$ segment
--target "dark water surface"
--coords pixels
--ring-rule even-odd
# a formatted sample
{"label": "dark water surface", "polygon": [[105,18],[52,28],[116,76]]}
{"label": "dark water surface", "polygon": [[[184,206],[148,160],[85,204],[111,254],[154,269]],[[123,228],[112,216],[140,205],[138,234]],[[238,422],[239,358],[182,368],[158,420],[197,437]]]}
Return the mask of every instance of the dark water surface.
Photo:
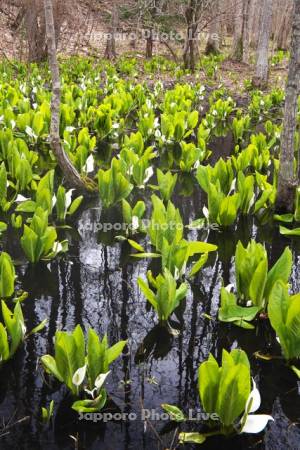
{"label": "dark water surface", "polygon": [[[110,215],[102,211],[98,204],[83,210],[74,227],[75,231],[70,234],[70,251],[67,256],[50,264],[39,264],[36,268],[23,263],[17,269],[20,286],[29,292],[29,297],[24,303],[24,313],[29,330],[48,316],[49,322],[42,332],[29,338],[12,361],[0,370],[0,414],[4,421],[13,424],[21,419],[26,418],[5,431],[10,433],[0,438],[0,449],[49,450],[67,449],[114,450],[170,448],[175,428],[166,422],[153,421],[152,425],[158,433],[163,430],[160,442],[152,428],[141,420],[141,408],[154,409],[161,414],[160,403],[170,403],[186,409],[199,409],[197,386],[197,371],[199,364],[207,358],[210,351],[219,358],[223,348],[240,347],[247,351],[262,397],[261,413],[272,414],[275,419],[261,435],[240,435],[232,439],[212,438],[202,445],[202,449],[266,449],[271,450],[300,449],[300,396],[296,376],[280,360],[264,361],[255,359],[253,353],[259,351],[280,355],[280,348],[267,322],[261,321],[254,332],[219,323],[216,319],[219,302],[219,291],[223,277],[225,285],[233,280],[233,255],[239,238],[245,244],[252,238],[265,243],[272,263],[277,260],[286,245],[291,245],[294,257],[294,266],[291,281],[292,293],[300,292],[300,241],[291,241],[281,237],[275,229],[268,227],[259,227],[251,221],[240,221],[237,227],[227,231],[192,231],[187,234],[190,239],[206,240],[219,246],[218,252],[210,256],[209,262],[192,283],[187,298],[174,317],[174,325],[181,329],[179,337],[172,337],[158,327],[155,313],[148,306],[137,286],[137,276],[144,276],[149,268],[158,269],[150,260],[135,261],[129,257],[131,251],[127,244],[114,241],[110,233],[96,232],[94,223],[118,221],[119,206]],[[72,401],[63,386],[54,382],[50,385],[38,363],[38,357],[53,351],[53,339],[56,329],[71,330],[79,323],[87,330],[91,326],[102,336],[107,331],[110,343],[128,338],[128,346],[124,354],[114,363],[108,383],[110,397],[109,410],[137,414],[137,420],[129,422],[90,423],[77,420],[78,416],[69,407]],[[186,224],[201,215],[199,192],[187,198],[177,197],[175,202],[180,208]],[[42,425],[40,419],[41,406],[48,406],[51,399],[55,399],[55,419],[50,427]],[[10,236],[3,245],[17,260],[20,256],[19,240]],[[199,431],[194,424],[189,430]],[[204,314],[212,316],[210,321]]]}

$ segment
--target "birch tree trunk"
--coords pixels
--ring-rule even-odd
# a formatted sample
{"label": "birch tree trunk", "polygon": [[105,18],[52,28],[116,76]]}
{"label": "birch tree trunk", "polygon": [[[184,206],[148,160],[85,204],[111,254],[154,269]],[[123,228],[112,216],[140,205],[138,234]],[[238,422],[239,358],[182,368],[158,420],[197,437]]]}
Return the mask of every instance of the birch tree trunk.
{"label": "birch tree trunk", "polygon": [[253,86],[260,88],[266,88],[268,83],[269,67],[268,61],[269,51],[269,42],[271,31],[272,22],[273,0],[262,0],[262,13],[260,23],[260,28],[258,44],[257,52],[257,56],[256,73],[253,79]]}
{"label": "birch tree trunk", "polygon": [[61,145],[59,130],[60,120],[60,102],[61,90],[59,68],[57,59],[56,48],[55,31],[52,0],[44,0],[44,4],[46,28],[46,35],[49,63],[52,79],[52,89],[51,112],[50,144],[59,166],[65,176],[67,184],[74,188],[82,190],[86,190],[87,186],[81,178],[79,174],[72,164],[68,156],[64,151]]}
{"label": "birch tree trunk", "polygon": [[297,109],[298,96],[300,88],[300,0],[294,0],[294,11],[292,33],[291,56],[289,65],[288,82],[287,80],[285,107],[283,129],[281,140],[281,149],[278,182],[278,187],[276,209],[280,212],[294,212],[295,204],[295,190],[298,183],[294,162],[295,150],[295,135],[297,124]]}

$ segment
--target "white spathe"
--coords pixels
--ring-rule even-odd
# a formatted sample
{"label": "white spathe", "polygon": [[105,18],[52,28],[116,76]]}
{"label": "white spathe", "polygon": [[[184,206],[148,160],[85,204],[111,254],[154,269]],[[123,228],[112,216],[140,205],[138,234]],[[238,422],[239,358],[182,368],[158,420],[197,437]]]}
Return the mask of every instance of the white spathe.
{"label": "white spathe", "polygon": [[107,378],[110,373],[110,371],[104,374],[99,374],[96,379],[95,382],[95,386],[99,392],[100,388],[101,389],[105,382]]}
{"label": "white spathe", "polygon": [[250,433],[254,434],[259,433],[264,430],[264,429],[269,421],[274,421],[273,417],[269,415],[263,415],[265,414],[258,415],[250,414],[248,416],[245,424],[241,431],[243,433]]}
{"label": "white spathe", "polygon": [[[250,394],[246,403],[245,412],[247,416],[246,420],[240,432],[243,433],[255,433],[253,434],[259,433],[264,429],[269,421],[274,421],[273,417],[269,415],[261,414],[250,414],[256,412],[259,408],[261,404],[261,398],[260,393],[257,388],[255,381],[252,378],[253,384],[253,388]],[[244,416],[241,423],[244,421]]]}
{"label": "white spathe", "polygon": [[76,386],[78,387],[79,386],[83,383],[84,380],[86,375],[87,365],[84,365],[84,366],[78,369],[77,369],[72,378],[72,383]]}

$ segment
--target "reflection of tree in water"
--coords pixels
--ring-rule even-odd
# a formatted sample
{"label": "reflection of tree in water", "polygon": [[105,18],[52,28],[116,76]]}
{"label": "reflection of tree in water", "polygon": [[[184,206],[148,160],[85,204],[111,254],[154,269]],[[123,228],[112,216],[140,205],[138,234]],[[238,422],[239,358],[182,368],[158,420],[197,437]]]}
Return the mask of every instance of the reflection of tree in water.
{"label": "reflection of tree in water", "polygon": [[[142,404],[159,412],[161,403],[177,404],[186,410],[192,407],[199,407],[197,380],[197,370],[201,362],[205,360],[210,352],[219,358],[221,348],[240,344],[252,353],[259,348],[259,336],[249,340],[242,330],[219,324],[216,320],[219,302],[219,290],[222,276],[227,284],[232,276],[232,259],[237,239],[245,239],[254,232],[251,226],[248,230],[237,231],[233,239],[232,234],[209,232],[208,241],[217,243],[219,247],[218,254],[211,256],[207,265],[193,280],[189,294],[174,316],[172,324],[183,332],[177,337],[171,336],[159,327],[156,315],[138,290],[137,278],[145,275],[150,266],[156,273],[160,268],[156,261],[143,260],[131,262],[129,258],[131,250],[126,243],[116,243],[109,245],[98,243],[96,230],[86,230],[82,235],[80,242],[71,241],[70,253],[66,258],[33,268],[29,267],[19,269],[21,286],[30,292],[30,297],[24,304],[28,329],[48,317],[48,326],[40,335],[31,337],[12,362],[0,372],[1,383],[7,396],[2,395],[1,412],[8,419],[17,408],[18,418],[29,415],[32,421],[15,428],[13,437],[18,443],[25,431],[36,450],[43,449],[43,439],[51,439],[51,430],[48,437],[39,420],[41,406],[47,406],[52,398],[56,400],[57,419],[55,423],[55,441],[50,448],[67,448],[71,445],[69,435],[78,433],[79,442],[87,448],[106,448],[107,443],[117,449],[138,448],[151,449],[157,448],[157,439],[149,429],[144,435],[144,425],[141,421],[93,426],[74,422],[74,415],[69,410],[70,399],[59,383],[45,381],[43,372],[36,370],[37,359],[43,354],[53,352],[53,339],[56,329],[72,330],[78,322],[86,329],[91,326],[102,336],[107,331],[110,343],[123,339],[128,339],[128,345],[122,357],[114,363],[108,385],[108,390],[114,403],[123,411],[140,413]],[[96,208],[84,212],[82,221],[100,221],[100,212]],[[258,369],[265,376],[264,389],[266,397],[269,389],[268,381],[272,374],[264,364]],[[272,257],[284,245],[273,240]],[[295,264],[291,283],[296,287],[298,270]],[[201,239],[202,232],[192,231],[189,239]],[[284,413],[294,410],[286,400]],[[166,424],[154,423],[155,429],[160,430]],[[5,442],[12,449],[12,437],[8,437]],[[268,406],[272,405],[276,398],[270,396]],[[276,390],[280,385],[280,377],[276,382]],[[184,209],[186,215],[192,204]]]}

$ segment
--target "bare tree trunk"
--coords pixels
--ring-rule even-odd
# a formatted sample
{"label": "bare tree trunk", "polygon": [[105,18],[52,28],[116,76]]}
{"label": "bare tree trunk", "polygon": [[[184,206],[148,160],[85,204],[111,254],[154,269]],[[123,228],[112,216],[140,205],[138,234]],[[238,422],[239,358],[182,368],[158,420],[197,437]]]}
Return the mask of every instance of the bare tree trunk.
{"label": "bare tree trunk", "polygon": [[206,54],[212,54],[216,55],[220,53],[220,7],[219,0],[217,0],[215,4],[214,3],[214,8],[213,17],[210,24],[209,35],[205,51]]}
{"label": "bare tree trunk", "polygon": [[283,15],[283,17],[278,35],[277,44],[277,49],[282,50],[287,50],[289,45],[289,41],[291,26],[292,9],[288,9]]}
{"label": "bare tree trunk", "polygon": [[68,184],[72,187],[82,190],[86,190],[87,188],[76,169],[75,169],[61,145],[59,130],[60,122],[60,102],[61,90],[59,69],[56,52],[55,28],[54,23],[52,0],[44,0],[46,31],[47,45],[49,60],[49,64],[51,72],[52,80],[51,123],[50,138],[50,142],[52,150],[57,160],[58,164],[64,175]]}
{"label": "bare tree trunk", "polygon": [[196,18],[196,5],[194,0],[190,0],[188,5],[185,11],[185,17],[187,25],[187,33],[183,56],[184,65],[186,69],[191,69],[193,72],[195,69],[195,51],[194,40],[196,36],[197,29]]}
{"label": "bare tree trunk", "polygon": [[44,22],[40,15],[41,10],[39,2],[36,0],[24,0],[25,10],[25,16],[24,14],[26,32],[28,44],[28,58],[29,62],[40,62],[46,59],[47,55],[45,43],[45,29]]}
{"label": "bare tree trunk", "polygon": [[106,48],[104,57],[108,59],[108,60],[112,60],[116,58],[117,57],[116,50],[116,46],[115,35],[116,35],[119,24],[119,18],[117,6],[115,5],[113,9],[112,15],[111,24],[109,35],[107,39]]}
{"label": "bare tree trunk", "polygon": [[234,3],[235,8],[234,21],[234,28],[233,49],[232,56],[234,60],[239,61],[243,60],[242,59],[243,47],[242,35],[243,31],[243,0],[235,0],[235,5]]}
{"label": "bare tree trunk", "polygon": [[253,85],[259,88],[263,88],[267,87],[268,82],[269,68],[268,60],[269,52],[269,40],[271,31],[272,19],[273,0],[262,0],[262,14],[260,24],[260,29],[257,52],[257,58],[256,73],[253,79]]}
{"label": "bare tree trunk", "polygon": [[249,20],[250,40],[250,48],[252,48],[257,49],[258,45],[258,41],[260,33],[261,28],[261,24],[260,22],[262,14],[261,12],[262,10],[262,0],[251,0],[249,16]]}
{"label": "bare tree trunk", "polygon": [[146,47],[146,58],[149,59],[153,57],[153,31],[154,30],[151,29],[147,30]]}
{"label": "bare tree trunk", "polygon": [[242,37],[242,60],[245,64],[249,64],[250,52],[250,30],[249,28],[250,20],[249,16],[250,12],[251,0],[244,0],[243,9],[243,16]]}
{"label": "bare tree trunk", "polygon": [[286,92],[285,109],[284,115],[283,130],[281,140],[281,148],[277,198],[276,209],[281,212],[294,212],[295,203],[295,190],[298,183],[294,165],[295,147],[295,135],[297,123],[297,104],[300,85],[300,0],[294,0],[294,14],[292,32],[291,54]]}

